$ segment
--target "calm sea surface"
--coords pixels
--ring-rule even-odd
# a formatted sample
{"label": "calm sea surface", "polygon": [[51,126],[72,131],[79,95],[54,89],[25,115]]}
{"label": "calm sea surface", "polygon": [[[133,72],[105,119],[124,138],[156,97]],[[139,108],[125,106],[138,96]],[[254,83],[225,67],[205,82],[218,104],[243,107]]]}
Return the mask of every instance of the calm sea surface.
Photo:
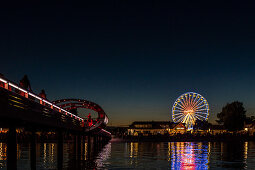
{"label": "calm sea surface", "polygon": [[[83,147],[84,151],[79,159],[73,151],[73,143],[64,143],[64,157],[63,168],[66,169],[143,169],[255,169],[255,142],[233,142],[229,143],[223,142],[162,142],[155,143],[151,142],[136,142],[132,143],[112,142],[108,144],[94,156],[89,156],[87,150],[87,144]],[[57,143],[41,143],[36,145],[37,157],[37,169],[57,169]],[[30,148],[29,144],[18,144],[18,169],[30,169],[30,154],[29,150]],[[7,149],[5,143],[0,143],[0,169],[6,169],[6,153]]]}

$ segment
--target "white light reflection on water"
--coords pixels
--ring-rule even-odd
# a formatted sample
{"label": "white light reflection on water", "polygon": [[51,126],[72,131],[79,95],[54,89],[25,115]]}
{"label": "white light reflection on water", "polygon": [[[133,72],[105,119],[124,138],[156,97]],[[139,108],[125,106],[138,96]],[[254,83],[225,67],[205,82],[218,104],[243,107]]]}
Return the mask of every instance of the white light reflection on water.
{"label": "white light reflection on water", "polygon": [[137,157],[138,153],[138,142],[131,142],[130,145],[130,158],[134,158]]}
{"label": "white light reflection on water", "polygon": [[244,156],[245,162],[248,157],[248,142],[244,142]]}
{"label": "white light reflection on water", "polygon": [[[57,145],[53,143],[44,143],[41,145],[42,147],[40,156],[41,160],[39,160],[39,164],[37,166],[41,168],[42,169],[52,169],[56,168],[57,160],[57,152],[56,147]],[[38,160],[37,161],[38,163]]]}
{"label": "white light reflection on water", "polygon": [[95,163],[97,168],[104,168],[105,166],[106,165],[110,163],[107,163],[107,161],[111,154],[111,143],[109,143],[105,145],[101,152],[100,151],[95,161]]}
{"label": "white light reflection on water", "polygon": [[131,142],[130,145],[130,152],[129,156],[131,160],[130,159],[130,164],[133,165],[133,164],[137,164],[137,160],[138,154],[139,145],[138,142]]}
{"label": "white light reflection on water", "polygon": [[88,143],[85,143],[84,146],[84,160],[87,160],[88,158]]}
{"label": "white light reflection on water", "polygon": [[7,154],[7,145],[4,143],[0,143],[0,167],[1,169],[6,166]]}

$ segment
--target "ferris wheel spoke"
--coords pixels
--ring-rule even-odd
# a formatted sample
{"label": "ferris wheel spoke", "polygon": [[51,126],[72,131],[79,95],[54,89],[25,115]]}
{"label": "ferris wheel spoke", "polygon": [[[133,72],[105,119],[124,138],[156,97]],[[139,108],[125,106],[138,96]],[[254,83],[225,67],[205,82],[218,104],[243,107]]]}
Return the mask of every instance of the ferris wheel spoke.
{"label": "ferris wheel spoke", "polygon": [[205,119],[207,118],[201,115],[197,114],[195,115],[198,116],[204,119]]}
{"label": "ferris wheel spoke", "polygon": [[192,106],[194,110],[195,110],[199,99],[196,95],[196,97],[193,102]]}
{"label": "ferris wheel spoke", "polygon": [[188,107],[187,97],[185,96],[184,95],[184,100],[183,98],[186,108]]}
{"label": "ferris wheel spoke", "polygon": [[196,119],[194,116],[195,115],[190,115],[191,121],[192,119],[192,123],[193,125]]}
{"label": "ferris wheel spoke", "polygon": [[181,105],[185,108],[183,109],[186,109],[186,105],[185,104],[182,100],[181,98],[180,101]]}
{"label": "ferris wheel spoke", "polygon": [[202,121],[203,121],[202,118],[201,118],[196,115],[195,116],[196,118]]}
{"label": "ferris wheel spoke", "polygon": [[183,115],[183,113],[174,113],[174,117],[179,115]]}
{"label": "ferris wheel spoke", "polygon": [[190,107],[193,108],[193,99],[194,101],[193,95],[190,95]]}
{"label": "ferris wheel spoke", "polygon": [[182,120],[183,120],[185,116],[183,115],[181,116],[180,116],[175,120],[178,122],[182,122]]}
{"label": "ferris wheel spoke", "polygon": [[182,121],[184,124],[186,122],[188,115],[185,115]]}
{"label": "ferris wheel spoke", "polygon": [[172,111],[174,112],[178,111],[176,112],[183,112],[183,109],[174,108]]}
{"label": "ferris wheel spoke", "polygon": [[205,101],[201,101],[203,102],[200,102],[198,106],[197,107],[197,108],[206,106],[206,102]]}
{"label": "ferris wheel spoke", "polygon": [[196,115],[200,115],[199,116],[204,118],[207,117],[207,114],[196,113]]}
{"label": "ferris wheel spoke", "polygon": [[205,109],[201,108],[201,109],[196,110],[196,112],[207,112],[208,110],[209,109]]}
{"label": "ferris wheel spoke", "polygon": [[192,94],[191,98],[191,100],[192,98],[191,103],[192,108],[194,106],[194,102],[195,98],[194,99],[194,94]]}
{"label": "ferris wheel spoke", "polygon": [[207,117],[205,117],[201,115],[196,115],[198,119],[199,118],[202,122],[203,121],[207,120]]}
{"label": "ferris wheel spoke", "polygon": [[173,112],[177,111],[178,112],[182,112],[183,114],[184,110],[182,109],[175,108],[174,107]]}
{"label": "ferris wheel spoke", "polygon": [[195,110],[198,111],[208,111],[208,109],[203,107],[200,108]]}
{"label": "ferris wheel spoke", "polygon": [[188,124],[190,123],[190,115],[188,114],[187,113],[185,122]]}
{"label": "ferris wheel spoke", "polygon": [[187,98],[187,103],[189,107],[190,104],[190,95],[189,94],[185,97]]}
{"label": "ferris wheel spoke", "polygon": [[179,106],[183,109],[185,109],[185,107],[179,103],[177,103],[175,104]]}
{"label": "ferris wheel spoke", "polygon": [[200,114],[202,113],[198,114],[196,114],[205,118],[203,119],[207,119],[208,115],[209,114]]}
{"label": "ferris wheel spoke", "polygon": [[189,95],[186,96],[187,106],[190,106],[189,99]]}
{"label": "ferris wheel spoke", "polygon": [[196,107],[200,100],[200,97],[198,96],[196,101],[195,102],[194,106]]}
{"label": "ferris wheel spoke", "polygon": [[183,111],[178,110],[174,110],[173,112],[175,116],[176,111],[178,114],[180,113],[183,114]]}
{"label": "ferris wheel spoke", "polygon": [[197,94],[196,97],[194,101],[194,104],[198,103],[196,102],[199,101],[199,96]]}
{"label": "ferris wheel spoke", "polygon": [[195,109],[196,109],[201,106],[203,106],[204,102],[203,100],[201,101],[196,105]]}
{"label": "ferris wheel spoke", "polygon": [[183,122],[184,117],[182,117],[177,120],[176,121],[176,122],[180,123],[178,122]]}
{"label": "ferris wheel spoke", "polygon": [[176,118],[180,118],[178,117],[185,116],[181,113],[177,115],[176,114],[172,115]]}
{"label": "ferris wheel spoke", "polygon": [[203,120],[207,120],[207,116],[199,115],[198,116]]}
{"label": "ferris wheel spoke", "polygon": [[187,124],[191,121],[191,117],[189,113],[188,115],[187,113],[185,122],[187,122]]}
{"label": "ferris wheel spoke", "polygon": [[185,109],[189,108],[188,107],[188,105],[185,99],[183,99]]}
{"label": "ferris wheel spoke", "polygon": [[192,106],[191,101],[192,103],[192,95],[189,95],[189,106],[191,107]]}
{"label": "ferris wheel spoke", "polygon": [[200,101],[201,101],[202,97],[199,97],[198,95],[195,105],[196,107]]}
{"label": "ferris wheel spoke", "polygon": [[196,95],[196,96],[192,103],[192,107],[194,108],[197,100],[198,99],[198,95]]}
{"label": "ferris wheel spoke", "polygon": [[207,112],[201,111],[196,111],[196,113],[203,114],[209,114]]}
{"label": "ferris wheel spoke", "polygon": [[196,106],[198,107],[204,103],[204,101],[205,100],[201,99]]}
{"label": "ferris wheel spoke", "polygon": [[206,104],[202,105],[196,108],[196,110],[197,110],[201,109],[206,108]]}
{"label": "ferris wheel spoke", "polygon": [[176,123],[181,123],[179,122],[183,123],[183,119],[185,117],[180,118]]}
{"label": "ferris wheel spoke", "polygon": [[177,119],[181,117],[185,115],[182,114],[173,118]]}
{"label": "ferris wheel spoke", "polygon": [[185,116],[183,120],[181,122],[186,124],[187,122],[187,116]]}
{"label": "ferris wheel spoke", "polygon": [[208,112],[207,108],[206,110],[202,111],[196,111],[196,113],[198,113],[207,114]]}
{"label": "ferris wheel spoke", "polygon": [[183,117],[179,117],[177,120],[177,122],[182,122],[182,121],[185,116],[181,116]]}
{"label": "ferris wheel spoke", "polygon": [[[177,106],[173,107],[176,108],[180,110],[184,110],[184,109]],[[174,110],[175,110],[175,109],[174,108]]]}
{"label": "ferris wheel spoke", "polygon": [[194,111],[197,112],[206,112],[207,114],[208,110],[209,109],[205,109],[201,108],[201,109]]}
{"label": "ferris wheel spoke", "polygon": [[194,124],[195,120],[196,119],[192,116],[194,115],[189,115],[189,124]]}

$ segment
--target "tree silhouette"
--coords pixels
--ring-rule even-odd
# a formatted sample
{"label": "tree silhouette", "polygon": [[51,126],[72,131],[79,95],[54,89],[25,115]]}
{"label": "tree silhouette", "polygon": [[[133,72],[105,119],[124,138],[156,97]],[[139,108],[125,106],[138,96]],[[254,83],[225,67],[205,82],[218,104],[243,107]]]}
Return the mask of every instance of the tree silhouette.
{"label": "tree silhouette", "polygon": [[244,122],[246,118],[246,111],[243,106],[243,103],[238,101],[236,101],[229,104],[229,103],[225,106],[223,107],[221,112],[217,114],[218,121],[217,119],[216,121],[220,124],[224,124],[224,126],[227,130],[232,131],[242,130],[244,127]]}
{"label": "tree silhouette", "polygon": [[246,117],[245,122],[247,124],[251,124],[255,122],[255,117],[253,116],[249,117]]}

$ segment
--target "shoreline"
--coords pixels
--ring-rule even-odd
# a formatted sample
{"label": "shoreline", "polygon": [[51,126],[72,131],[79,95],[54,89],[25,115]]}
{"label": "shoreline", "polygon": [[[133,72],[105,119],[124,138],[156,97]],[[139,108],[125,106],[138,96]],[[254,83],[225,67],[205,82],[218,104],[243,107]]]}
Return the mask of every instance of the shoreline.
{"label": "shoreline", "polygon": [[185,135],[181,135],[179,136],[133,136],[117,137],[113,137],[111,141],[112,142],[228,142],[235,141],[233,142],[241,141],[239,142],[255,141],[255,137],[254,136],[238,135],[228,135],[208,136],[201,136]]}

